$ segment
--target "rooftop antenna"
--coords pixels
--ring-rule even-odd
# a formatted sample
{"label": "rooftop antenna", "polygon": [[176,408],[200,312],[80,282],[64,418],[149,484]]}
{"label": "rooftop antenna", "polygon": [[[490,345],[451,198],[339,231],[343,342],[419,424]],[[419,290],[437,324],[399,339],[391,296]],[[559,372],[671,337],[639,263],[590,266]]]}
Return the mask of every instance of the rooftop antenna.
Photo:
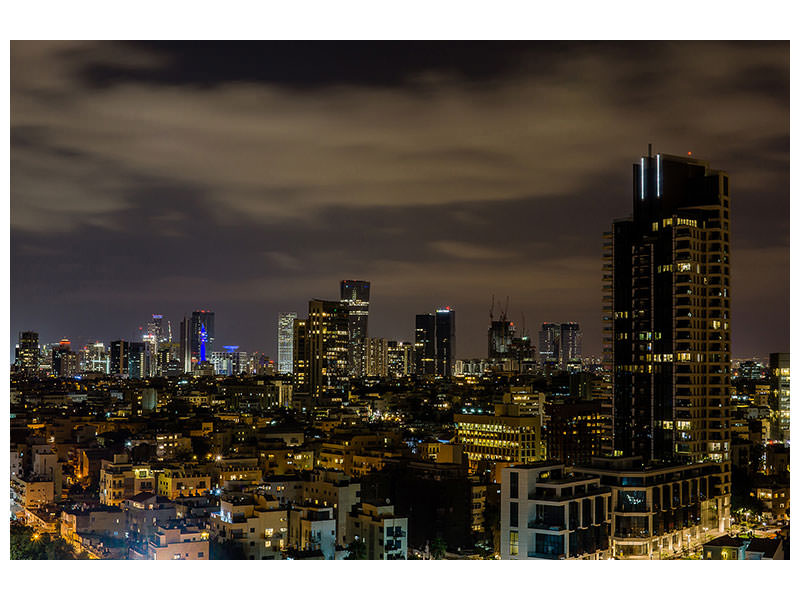
{"label": "rooftop antenna", "polygon": [[649,143],[648,146],[648,159],[652,158],[652,144]]}

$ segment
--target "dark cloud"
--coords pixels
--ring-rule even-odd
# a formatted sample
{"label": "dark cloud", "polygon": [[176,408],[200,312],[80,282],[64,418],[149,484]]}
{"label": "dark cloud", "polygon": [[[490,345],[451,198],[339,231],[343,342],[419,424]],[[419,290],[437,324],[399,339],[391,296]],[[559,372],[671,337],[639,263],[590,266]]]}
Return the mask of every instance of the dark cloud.
{"label": "dark cloud", "polygon": [[304,311],[309,297],[336,297],[339,278],[367,278],[374,282],[370,334],[406,339],[413,335],[413,314],[446,304],[457,306],[459,356],[485,353],[485,326],[492,294],[511,297],[511,315],[534,331],[541,321],[578,320],[584,325],[586,350],[599,353],[601,235],[613,218],[630,213],[630,166],[651,141],[657,151],[678,154],[688,151],[731,173],[732,190],[734,354],[748,355],[788,349],[788,43],[239,43],[231,44],[14,42],[11,51],[12,331],[35,328],[46,341],[64,336],[109,339],[131,336],[148,314],[159,311],[174,321],[198,306],[215,308],[219,341],[274,353],[275,321],[280,310]]}

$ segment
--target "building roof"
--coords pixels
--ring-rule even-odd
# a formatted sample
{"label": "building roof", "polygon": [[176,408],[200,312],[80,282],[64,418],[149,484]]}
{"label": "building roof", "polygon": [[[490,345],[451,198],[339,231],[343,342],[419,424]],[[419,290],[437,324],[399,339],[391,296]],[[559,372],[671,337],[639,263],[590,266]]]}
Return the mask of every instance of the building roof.
{"label": "building roof", "polygon": [[734,538],[728,535],[724,535],[705,543],[704,546],[715,547],[736,547],[738,548],[746,545],[749,540],[746,538]]}
{"label": "building roof", "polygon": [[757,538],[753,538],[747,548],[747,552],[759,553],[771,558],[777,553],[782,543],[782,539]]}

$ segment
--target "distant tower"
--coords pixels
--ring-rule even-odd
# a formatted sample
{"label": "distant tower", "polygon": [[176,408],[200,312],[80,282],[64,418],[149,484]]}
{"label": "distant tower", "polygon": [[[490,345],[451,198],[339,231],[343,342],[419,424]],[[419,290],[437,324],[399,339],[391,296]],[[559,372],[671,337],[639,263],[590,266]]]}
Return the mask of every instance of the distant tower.
{"label": "distant tower", "polygon": [[436,320],[434,314],[420,314],[416,316],[415,327],[415,336],[414,349],[416,365],[415,370],[418,375],[436,375]]}
{"label": "distant tower", "polygon": [[293,372],[294,321],[297,317],[297,312],[281,312],[278,317],[278,331],[277,340],[278,346],[277,350],[278,364],[278,374],[288,374]]}
{"label": "distant tower", "polygon": [[16,352],[15,361],[18,368],[29,375],[35,374],[39,366],[39,336],[37,332],[29,331],[24,331],[19,333],[18,343],[16,347]]}
{"label": "distant tower", "polygon": [[548,364],[553,364],[559,362],[560,358],[560,337],[561,329],[559,323],[554,323],[544,322],[539,333],[539,350],[540,360],[543,365]]}
{"label": "distant tower", "polygon": [[190,333],[191,366],[190,369],[197,363],[206,360],[214,350],[215,334],[215,312],[206,310],[197,310],[192,313]]}
{"label": "distant tower", "polygon": [[456,336],[455,327],[455,310],[448,306],[446,308],[436,309],[436,374],[445,377],[451,377],[455,361]]}
{"label": "distant tower", "polygon": [[560,364],[562,369],[566,370],[572,366],[580,367],[582,355],[582,332],[579,324],[574,322],[569,322],[560,324]]}
{"label": "distant tower", "polygon": [[351,376],[360,377],[364,375],[364,342],[368,334],[368,318],[370,294],[370,282],[359,280],[341,280],[340,285],[340,300],[347,307],[348,313],[348,371]]}

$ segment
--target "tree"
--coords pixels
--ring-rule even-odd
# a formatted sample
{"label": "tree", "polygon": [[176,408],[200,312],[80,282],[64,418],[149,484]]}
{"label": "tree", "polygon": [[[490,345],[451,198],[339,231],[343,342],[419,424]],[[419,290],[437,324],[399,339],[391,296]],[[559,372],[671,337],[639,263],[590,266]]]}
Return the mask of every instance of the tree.
{"label": "tree", "polygon": [[348,554],[345,560],[363,560],[367,559],[367,550],[366,545],[363,540],[357,538],[347,546]]}
{"label": "tree", "polygon": [[431,544],[431,553],[434,559],[439,560],[443,559],[445,555],[447,548],[446,542],[440,538],[435,538]]}
{"label": "tree", "polygon": [[244,550],[240,544],[234,540],[220,539],[210,541],[209,556],[210,560],[246,560]]}
{"label": "tree", "polygon": [[74,559],[75,557],[70,546],[60,537],[54,538],[48,534],[39,534],[32,528],[18,521],[10,521],[10,558],[16,560],[55,560]]}

